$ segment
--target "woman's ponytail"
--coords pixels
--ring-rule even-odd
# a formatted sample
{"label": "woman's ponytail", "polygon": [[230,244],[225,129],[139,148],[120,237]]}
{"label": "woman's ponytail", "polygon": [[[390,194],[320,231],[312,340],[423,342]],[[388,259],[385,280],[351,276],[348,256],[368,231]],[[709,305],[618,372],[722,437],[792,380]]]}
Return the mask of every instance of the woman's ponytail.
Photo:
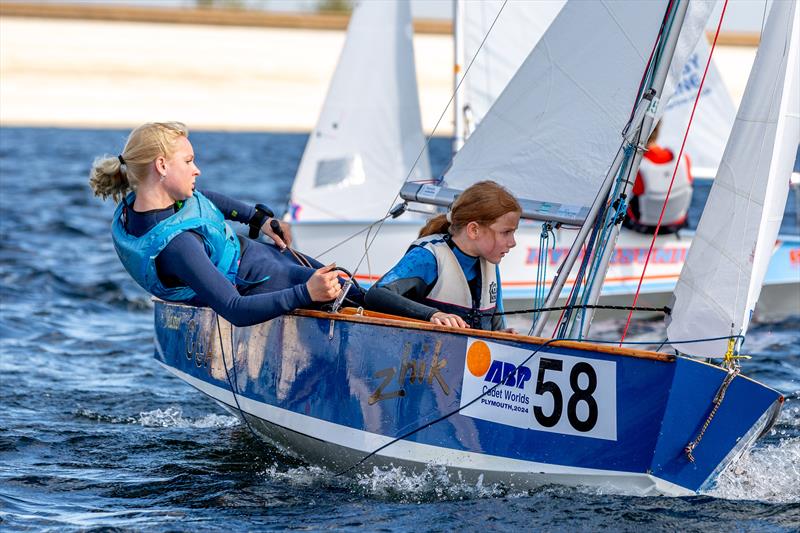
{"label": "woman's ponytail", "polygon": [[118,157],[107,155],[94,160],[90,173],[89,182],[95,196],[99,196],[105,199],[110,197],[116,202],[121,201],[130,189],[131,191],[131,186],[122,163]]}

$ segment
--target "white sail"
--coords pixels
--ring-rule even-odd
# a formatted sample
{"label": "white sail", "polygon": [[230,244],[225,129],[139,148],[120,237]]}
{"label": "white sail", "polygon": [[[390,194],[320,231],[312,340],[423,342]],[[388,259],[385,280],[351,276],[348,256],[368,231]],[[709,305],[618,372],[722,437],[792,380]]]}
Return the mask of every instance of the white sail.
{"label": "white sail", "polygon": [[392,201],[405,179],[427,179],[431,174],[427,151],[423,153],[410,176],[410,172],[425,143],[421,123],[413,49],[413,29],[409,3],[405,1],[384,0],[363,2],[354,10],[348,29],[346,40],[317,125],[310,136],[293,185],[291,198],[293,218],[302,221],[325,220],[367,220],[382,218],[391,206]]}
{"label": "white sail", "polygon": [[[703,87],[686,143],[684,153],[690,158],[693,176],[711,177],[715,175],[736,115],[736,108],[720,76],[715,64],[712,59]],[[662,145],[671,148],[677,153],[681,145],[711,47],[705,38],[701,38],[683,68],[681,76],[662,118],[658,142]]]}
{"label": "white sail", "polygon": [[[537,209],[543,214],[557,214],[560,219],[571,218],[578,224],[583,220],[621,143],[620,133],[629,118],[650,53],[655,43],[667,2],[621,0],[606,2],[567,2],[462,149],[457,153],[445,179],[447,187],[462,189],[481,179],[491,179],[503,184],[522,198],[542,202]],[[678,77],[690,52],[694,49],[714,2],[692,2],[673,61]],[[667,82],[661,98],[667,102],[677,82]]]}
{"label": "white sail", "polygon": [[[486,0],[479,2],[462,2],[465,63],[473,62],[462,84],[463,105],[469,108],[469,124],[472,129],[480,122],[525,59],[565,4],[566,0],[521,1],[509,0],[503,8],[504,0]],[[703,86],[703,90],[687,141],[684,153],[690,157],[693,176],[714,177],[736,114],[736,108],[712,60]],[[677,151],[681,145],[710,50],[707,40],[700,38],[695,49],[686,62],[669,103],[665,108],[660,130],[660,143]],[[496,18],[495,26],[489,31]]]}
{"label": "white sail", "polygon": [[[667,328],[669,339],[676,341],[746,333],[775,244],[785,206],[792,167],[800,138],[800,86],[798,82],[800,17],[796,1],[773,3],[746,89],[721,164],[676,288],[672,316]],[[719,355],[725,351],[726,341],[711,343],[675,344],[681,352],[697,355]]]}
{"label": "white sail", "polygon": [[464,68],[472,61],[469,71],[465,77],[461,87],[464,105],[469,106],[471,126],[479,123],[565,4],[565,0],[518,1],[510,0],[504,6],[504,0],[485,0],[479,2],[466,0],[460,4],[463,11],[463,33],[465,64]]}

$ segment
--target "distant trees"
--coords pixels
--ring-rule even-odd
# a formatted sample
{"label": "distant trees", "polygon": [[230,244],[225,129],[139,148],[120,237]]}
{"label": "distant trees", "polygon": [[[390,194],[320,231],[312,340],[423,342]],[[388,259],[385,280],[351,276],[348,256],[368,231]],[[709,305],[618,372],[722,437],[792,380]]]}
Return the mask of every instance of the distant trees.
{"label": "distant trees", "polygon": [[[219,8],[224,9],[261,9],[266,11],[270,11],[270,1],[266,0],[262,0],[258,2],[251,0],[195,0],[195,4],[198,8],[205,9]],[[349,13],[353,10],[354,0],[316,0],[316,6],[311,8],[318,12],[341,13]],[[296,0],[298,10],[309,9],[309,3],[301,0]]]}
{"label": "distant trees", "polygon": [[243,0],[195,0],[197,7],[202,9],[209,8],[243,9],[245,6]]}
{"label": "distant trees", "polygon": [[353,4],[351,0],[318,0],[317,5],[317,12],[327,12],[348,13],[352,12]]}

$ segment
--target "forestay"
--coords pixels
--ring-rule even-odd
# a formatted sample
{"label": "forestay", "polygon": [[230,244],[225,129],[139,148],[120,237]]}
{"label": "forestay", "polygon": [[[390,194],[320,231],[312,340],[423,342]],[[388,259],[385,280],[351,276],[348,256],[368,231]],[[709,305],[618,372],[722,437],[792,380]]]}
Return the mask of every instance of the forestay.
{"label": "forestay", "polygon": [[[481,179],[492,179],[506,186],[521,198],[540,202],[538,217],[582,223],[621,143],[621,132],[629,118],[650,53],[656,41],[668,1],[643,2],[623,0],[612,2],[570,2],[565,5],[463,148],[458,153],[445,177],[446,187],[462,189]],[[679,75],[688,56],[695,47],[714,2],[692,2],[674,58],[671,75]],[[668,81],[661,99],[668,99],[677,83]]]}
{"label": "forestay", "polygon": [[431,175],[427,151],[423,153],[410,176],[410,172],[425,143],[421,124],[413,48],[413,30],[409,2],[387,0],[378,2],[362,2],[353,13],[348,29],[346,40],[317,125],[310,136],[292,189],[293,217],[298,220],[368,220],[382,218],[389,209],[396,193],[405,179],[427,179]]}
{"label": "forestay", "polygon": [[[671,321],[667,328],[669,339],[675,341],[745,333],[756,303],[776,240],[788,193],[790,174],[800,138],[800,85],[798,81],[798,31],[800,20],[796,2],[774,2],[762,38],[740,107],[721,164],[676,288]],[[723,354],[727,345],[725,340],[712,343],[675,344],[676,348],[685,353],[701,356]]]}

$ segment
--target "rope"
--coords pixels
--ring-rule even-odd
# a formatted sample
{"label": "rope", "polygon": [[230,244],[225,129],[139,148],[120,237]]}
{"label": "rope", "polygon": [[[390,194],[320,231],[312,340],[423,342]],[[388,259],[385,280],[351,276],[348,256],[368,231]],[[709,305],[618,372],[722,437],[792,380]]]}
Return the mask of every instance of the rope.
{"label": "rope", "polygon": [[258,441],[262,440],[252,428],[241,407],[238,400],[238,386],[234,388],[234,381],[238,383],[238,378],[235,357],[234,332],[234,326],[230,324],[232,366],[234,373],[234,379],[232,382],[228,369],[227,362],[222,338],[219,315],[215,313],[215,318],[223,363],[228,383],[240,416],[249,430],[252,436]]}
{"label": "rope", "polygon": [[[555,249],[556,243],[556,238],[553,229],[553,224],[545,221],[542,225],[542,230],[540,234],[539,248],[536,281],[536,285],[534,291],[534,307],[540,307],[544,305],[546,298],[547,264],[548,248],[547,244],[551,234],[553,238],[553,249]],[[535,311],[532,318],[534,325],[538,319],[539,311]]]}
{"label": "rope", "polygon": [[[695,463],[695,458],[693,454],[695,449],[700,443],[707,429],[712,421],[724,399],[727,389],[734,378],[740,373],[740,368],[737,364],[728,369],[728,372],[716,394],[713,401],[714,406],[705,421],[695,439],[688,444],[684,450],[689,461]],[[735,344],[735,339],[730,340]]]}
{"label": "rope", "polygon": [[[666,197],[651,241],[633,301],[633,306],[636,306],[645,274],[663,218],[676,175],[679,166],[681,162],[685,146],[699,99],[701,94],[719,34],[726,9],[729,0],[725,0],[716,30],[714,38],[702,78],[700,83],[680,149],[672,175],[671,181],[667,191]],[[632,311],[628,316],[622,336],[620,340],[620,346],[624,339],[629,328],[632,317]]]}

